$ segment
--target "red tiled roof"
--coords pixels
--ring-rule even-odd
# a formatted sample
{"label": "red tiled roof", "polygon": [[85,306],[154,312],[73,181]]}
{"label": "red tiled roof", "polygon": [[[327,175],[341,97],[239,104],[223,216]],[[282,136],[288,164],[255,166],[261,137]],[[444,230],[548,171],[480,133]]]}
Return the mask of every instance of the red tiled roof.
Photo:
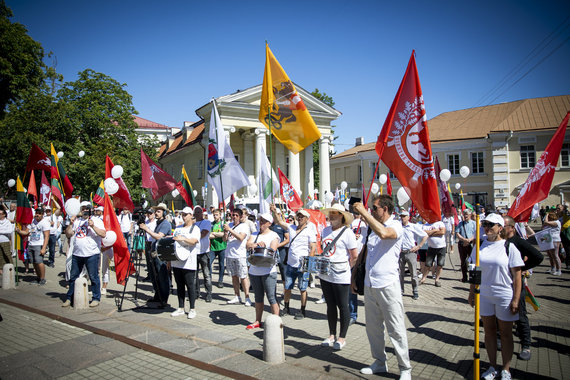
{"label": "red tiled roof", "polygon": [[185,147],[195,143],[199,141],[203,132],[205,128],[204,121],[202,120],[193,124],[193,128],[187,138],[185,138],[186,132],[186,128],[184,128],[179,132],[173,136],[175,140],[173,140],[168,147],[167,140],[160,146],[159,151],[159,156],[164,156],[168,155]]}
{"label": "red tiled roof", "polygon": [[162,130],[167,129],[171,129],[168,126],[148,120],[135,115],[133,115],[134,119],[134,121],[138,126],[139,128],[154,129],[158,129]]}

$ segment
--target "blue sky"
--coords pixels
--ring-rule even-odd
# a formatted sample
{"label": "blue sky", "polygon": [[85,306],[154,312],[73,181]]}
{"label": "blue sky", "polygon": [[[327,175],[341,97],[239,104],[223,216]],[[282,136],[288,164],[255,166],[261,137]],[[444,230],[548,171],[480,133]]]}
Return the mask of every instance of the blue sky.
{"label": "blue sky", "polygon": [[[172,127],[181,127],[184,121],[197,121],[195,110],[213,98],[262,83],[266,40],[290,78],[309,92],[316,88],[334,98],[336,108],[344,114],[336,121],[337,153],[354,145],[355,137],[364,136],[366,143],[376,139],[403,75],[412,50],[416,49],[416,57],[428,118],[449,111],[528,98],[570,94],[570,21],[570,1],[484,0],[476,2],[458,1],[279,1],[115,1],[103,0],[96,2],[74,1],[6,0],[14,14],[13,20],[26,26],[30,35],[57,57],[57,70],[68,81],[76,80],[78,72],[88,68],[104,73],[127,85],[140,116]],[[511,80],[489,97],[489,92],[565,20],[566,28]],[[560,47],[514,86],[507,88],[557,47]]]}

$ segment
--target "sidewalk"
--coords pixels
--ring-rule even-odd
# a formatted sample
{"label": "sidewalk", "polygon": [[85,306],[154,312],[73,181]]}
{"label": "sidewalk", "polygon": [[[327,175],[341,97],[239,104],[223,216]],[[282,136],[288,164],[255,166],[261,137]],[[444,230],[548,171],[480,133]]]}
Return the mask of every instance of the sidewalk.
{"label": "sidewalk", "polygon": [[[322,378],[377,378],[360,374],[359,369],[372,361],[364,324],[364,310],[361,296],[358,322],[349,328],[346,347],[341,351],[320,347],[320,343],[328,334],[325,305],[314,304],[322,296],[319,286],[308,290],[307,318],[295,321],[291,315],[283,317],[286,360],[284,364],[270,365],[263,361],[263,330],[247,331],[244,327],[254,320],[254,307],[225,304],[233,295],[228,276],[223,289],[214,288],[214,301],[208,304],[202,299],[196,301],[197,318],[190,320],[185,317],[172,318],[169,313],[175,309],[150,309],[145,303],[152,295],[152,285],[146,281],[138,284],[138,300],[134,300],[134,276],[129,281],[122,311],[118,311],[113,297],[103,298],[100,306],[94,309],[78,311],[60,306],[66,290],[61,274],[64,269],[64,257],[56,257],[56,268],[47,268],[47,286],[39,286],[31,282],[34,276],[23,276],[16,290],[0,290],[0,312],[5,319],[0,324],[0,331],[4,344],[0,351],[0,378],[58,378],[67,376],[75,378],[135,377],[212,378],[222,377],[289,378],[317,379]],[[449,259],[442,275],[442,288],[435,287],[432,278],[420,287],[420,299],[415,301],[411,299],[411,285],[408,278],[404,300],[413,379],[471,378],[473,347],[473,310],[467,303],[468,285],[460,282],[459,260],[456,249],[452,260],[457,271],[453,270]],[[542,306],[536,313],[530,306],[529,316],[532,330],[532,359],[527,362],[513,358],[512,371],[513,378],[570,378],[570,294],[570,271],[564,270],[561,277],[546,275],[546,264],[536,268],[529,284]],[[391,344],[388,339],[388,378],[398,378],[399,372]],[[487,355],[482,343],[481,348],[481,374],[487,367]],[[290,306],[296,311],[300,305],[298,291],[294,291]],[[113,272],[109,294],[117,296],[122,288],[114,283]],[[176,296],[170,295],[169,304],[177,306]],[[521,350],[515,336],[515,354]],[[143,264],[141,278],[147,275]],[[282,285],[278,283],[278,295],[282,290]],[[214,283],[219,279],[215,270]]]}

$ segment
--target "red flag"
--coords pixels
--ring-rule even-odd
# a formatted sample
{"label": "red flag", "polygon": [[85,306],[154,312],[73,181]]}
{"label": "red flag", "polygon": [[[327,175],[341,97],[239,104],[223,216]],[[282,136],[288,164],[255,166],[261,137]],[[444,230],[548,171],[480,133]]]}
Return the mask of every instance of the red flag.
{"label": "red flag", "polygon": [[[452,207],[452,201],[448,189],[448,187],[445,182],[440,179],[438,175],[437,179],[439,190],[439,195],[442,207],[444,217],[449,217],[453,214]],[[437,156],[435,158],[435,172],[438,174],[442,171]]]}
{"label": "red flag", "polygon": [[281,195],[283,199],[291,210],[296,211],[303,207],[303,203],[296,191],[290,183],[288,179],[278,167],[278,174],[279,178]]}
{"label": "red flag", "polygon": [[[119,190],[113,195],[113,204],[115,208],[121,209],[126,208],[133,212],[134,210],[134,205],[129,192],[121,177],[115,179],[115,180],[119,186]],[[105,179],[112,178],[111,172],[114,166],[110,158],[106,155],[106,172]]]}
{"label": "red flag", "polygon": [[318,254],[321,254],[323,250],[322,247],[321,240],[322,232],[326,226],[326,217],[321,211],[317,210],[305,209],[310,215],[309,222],[311,222],[316,226],[317,234],[317,245],[316,249]]}
{"label": "red flag", "polygon": [[30,171],[36,169],[47,171],[51,171],[51,160],[36,144],[32,143],[32,147],[27,162],[26,171]]}
{"label": "red flag", "polygon": [[540,158],[530,173],[508,213],[508,215],[514,218],[518,222],[524,222],[528,221],[532,211],[533,206],[547,197],[551,187],[556,167],[560,154],[570,115],[569,111],[560,125]]}
{"label": "red flag", "polygon": [[376,152],[382,160],[395,175],[416,206],[421,216],[430,223],[441,220],[441,211],[438,199],[437,185],[427,125],[427,118],[415,59],[413,51],[406,72],[391,107],[376,144]]}
{"label": "red flag", "polygon": [[49,204],[50,194],[51,193],[50,184],[45,174],[45,171],[42,171],[42,175],[40,187],[40,197],[39,202],[40,204],[45,206]]}
{"label": "red flag", "polygon": [[28,195],[34,196],[33,197],[33,205],[34,209],[36,209],[38,205],[38,197],[36,184],[34,172],[35,171],[31,170],[30,181],[29,179],[28,190]]}
{"label": "red flag", "polygon": [[162,169],[145,154],[141,147],[141,158],[142,180],[142,187],[150,189],[153,200],[155,200],[160,197],[173,190],[176,186],[176,182],[173,177]]}
{"label": "red flag", "polygon": [[390,173],[388,173],[387,177],[387,181],[386,186],[387,184],[387,193],[388,195],[392,195],[393,190],[390,178]]}
{"label": "red flag", "polygon": [[120,224],[114,211],[114,207],[107,193],[105,194],[103,221],[106,231],[114,231],[117,237],[113,247],[114,258],[117,283],[123,285],[126,278],[131,274],[136,272],[133,264],[129,266],[130,258],[130,254],[127,247],[127,244],[121,231]]}

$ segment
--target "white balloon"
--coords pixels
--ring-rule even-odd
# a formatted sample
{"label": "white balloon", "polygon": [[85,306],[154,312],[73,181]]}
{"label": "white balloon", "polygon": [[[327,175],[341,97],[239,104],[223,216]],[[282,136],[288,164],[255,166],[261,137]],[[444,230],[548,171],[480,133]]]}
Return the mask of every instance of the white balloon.
{"label": "white balloon", "polygon": [[377,183],[373,183],[371,188],[371,192],[374,194],[377,194],[379,191],[379,187]]}
{"label": "white balloon", "polygon": [[346,199],[344,203],[345,210],[349,210],[349,205],[350,207],[349,202],[350,200],[348,199]]}
{"label": "white balloon", "polygon": [[14,179],[9,179],[7,183],[10,188],[14,186],[15,186],[16,182]]}
{"label": "white balloon", "polygon": [[346,189],[348,185],[346,181],[342,181],[340,184],[341,189],[344,190]]}
{"label": "white balloon", "polygon": [[461,184],[460,183],[456,183],[455,185],[455,189],[458,190],[461,188]]}
{"label": "white balloon", "polygon": [[123,167],[119,165],[117,165],[113,167],[111,171],[111,174],[114,179],[117,179],[121,177],[123,173]]}
{"label": "white balloon", "polygon": [[196,197],[198,193],[197,190],[193,190],[193,194],[195,198]]}
{"label": "white balloon", "polygon": [[71,217],[77,216],[80,212],[80,202],[78,199],[74,198],[69,198],[65,203],[64,207],[67,214]]}
{"label": "white balloon", "polygon": [[385,174],[381,174],[379,177],[379,181],[382,185],[386,183],[387,181],[387,176]]}
{"label": "white balloon", "polygon": [[105,190],[107,193],[107,194],[111,195],[115,194],[119,190],[119,186],[115,179],[114,179],[110,177],[110,178],[105,179],[104,184]]}
{"label": "white balloon", "polygon": [[334,199],[334,195],[330,191],[325,193],[325,201],[330,204]]}
{"label": "white balloon", "polygon": [[85,156],[85,152],[82,150],[78,152],[78,156],[81,158]]}
{"label": "white balloon", "polygon": [[404,187],[401,187],[397,192],[397,196],[399,205],[401,206],[405,204],[410,199],[409,196],[405,190]]}
{"label": "white balloon", "polygon": [[180,194],[178,189],[174,189],[171,194],[172,194],[172,197],[175,198]]}
{"label": "white balloon", "polygon": [[462,166],[460,169],[460,174],[462,178],[466,178],[470,174],[470,170],[469,167],[465,166]]}
{"label": "white balloon", "polygon": [[62,158],[64,155],[65,154],[61,151],[57,153],[58,158]]}
{"label": "white balloon", "polygon": [[451,177],[451,172],[447,169],[442,169],[440,173],[440,178],[443,182],[447,182]]}
{"label": "white balloon", "polygon": [[146,209],[148,206],[148,201],[145,200],[142,206],[142,207]]}
{"label": "white balloon", "polygon": [[109,230],[110,231],[106,231],[106,234],[104,238],[102,238],[101,242],[103,246],[107,247],[111,247],[116,242],[117,238],[117,234],[113,231]]}

